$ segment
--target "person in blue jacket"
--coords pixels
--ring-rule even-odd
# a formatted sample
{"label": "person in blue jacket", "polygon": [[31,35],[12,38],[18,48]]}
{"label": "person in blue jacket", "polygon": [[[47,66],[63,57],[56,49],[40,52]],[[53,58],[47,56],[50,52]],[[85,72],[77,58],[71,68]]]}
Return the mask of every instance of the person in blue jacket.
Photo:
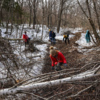
{"label": "person in blue jacket", "polygon": [[56,42],[56,38],[55,40],[56,34],[56,33],[52,31],[52,43],[55,44]]}
{"label": "person in blue jacket", "polygon": [[85,36],[85,38],[87,43],[91,42],[90,37],[90,33],[88,29]]}
{"label": "person in blue jacket", "polygon": [[56,42],[56,38],[55,40],[56,35],[57,34],[49,29],[49,39],[51,43],[51,44],[55,44]]}

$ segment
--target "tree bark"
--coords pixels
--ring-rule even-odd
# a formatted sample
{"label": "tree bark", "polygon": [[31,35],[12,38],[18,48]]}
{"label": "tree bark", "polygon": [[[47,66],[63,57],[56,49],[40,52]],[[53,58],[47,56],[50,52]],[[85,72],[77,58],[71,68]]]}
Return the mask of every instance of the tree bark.
{"label": "tree bark", "polygon": [[83,80],[89,78],[91,78],[95,76],[98,76],[98,74],[96,75],[93,74],[99,69],[100,69],[100,66],[99,66],[93,70],[87,71],[86,72],[75,75],[74,76],[61,79],[49,81],[38,83],[33,83],[26,85],[22,86],[24,85],[12,88],[8,88],[6,89],[0,90],[0,96],[6,95],[10,95],[11,94],[12,95],[18,93],[20,93],[24,91],[28,91],[34,88],[39,88],[37,89],[46,87],[51,86],[55,86],[60,84],[64,84],[65,83],[74,81]]}
{"label": "tree bark", "polygon": [[78,3],[81,9],[87,18],[93,30],[93,33],[96,39],[96,42],[94,42],[98,45],[100,42],[100,38],[96,30],[96,28],[91,16],[91,13],[89,5],[88,0],[86,0],[86,4],[88,9],[89,15],[90,16],[88,16],[82,7],[79,1],[77,0]]}
{"label": "tree bark", "polygon": [[32,11],[32,8],[30,0],[29,0],[29,4],[30,14],[29,25],[30,28],[31,22],[32,21],[31,18],[32,13],[31,15]]}
{"label": "tree bark", "polygon": [[100,31],[100,24],[99,15],[97,11],[96,4],[97,1],[95,0],[96,1],[92,0],[93,1],[94,9],[96,15],[97,21],[99,28]]}
{"label": "tree bark", "polygon": [[33,29],[35,29],[36,19],[36,0],[34,0],[33,5]]}
{"label": "tree bark", "polygon": [[59,33],[61,21],[61,18],[63,10],[63,0],[61,0],[60,5],[61,3],[59,10],[58,18],[57,29],[57,33]]}

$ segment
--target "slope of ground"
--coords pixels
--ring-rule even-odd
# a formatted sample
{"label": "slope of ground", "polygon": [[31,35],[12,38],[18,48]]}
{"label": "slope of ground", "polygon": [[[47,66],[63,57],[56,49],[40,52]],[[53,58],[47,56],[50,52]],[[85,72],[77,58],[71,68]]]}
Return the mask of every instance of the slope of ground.
{"label": "slope of ground", "polygon": [[[57,44],[55,45],[54,45],[57,49],[58,50],[62,52],[66,58],[67,60],[67,69],[74,68],[80,68],[89,63],[92,65],[87,66],[86,71],[89,68],[90,69],[95,66],[94,65],[93,62],[99,62],[100,60],[100,47],[96,47],[82,48],[87,50],[85,51],[87,52],[82,53],[84,52],[79,52],[78,49],[78,44],[75,43],[75,41],[76,41],[80,38],[81,34],[80,32],[76,33],[74,38],[70,39],[70,44],[61,43],[63,42],[59,40],[57,40]],[[60,85],[56,87],[48,88],[44,89],[44,91],[41,91],[42,95],[44,95],[46,97],[53,96],[51,95],[56,95],[58,96],[57,97],[55,96],[50,100],[57,100],[57,98],[62,98],[61,97],[60,93],[62,93],[64,91],[68,90],[69,88],[72,89],[68,94],[65,93],[62,99],[58,99],[61,100],[99,100],[100,98],[98,92],[99,94],[100,90],[98,89],[99,86],[100,88],[100,85],[96,84],[85,92],[80,96],[75,96],[74,98],[72,97],[65,99],[67,95],[71,95],[75,94],[76,90],[77,92],[77,93],[88,86],[87,84],[81,85],[76,83],[76,84],[72,85],[74,84],[68,84]],[[51,61],[49,55],[49,50],[50,44],[48,47],[48,53],[45,58],[45,66],[42,71],[43,73],[54,72],[51,69]],[[88,81],[95,81],[93,80],[100,77],[97,77],[93,79],[88,79]],[[92,51],[91,48],[94,48]],[[74,87],[74,89],[71,88]],[[98,87],[97,86],[95,85],[98,85]],[[57,94],[60,94],[58,95]]]}
{"label": "slope of ground", "polygon": [[[67,68],[71,68],[75,67],[80,64],[79,60],[77,63],[77,59],[78,61],[81,57],[82,55],[83,57],[83,54],[77,51],[77,46],[79,45],[74,42],[79,39],[81,35],[81,33],[77,33],[74,38],[73,37],[70,41],[70,44],[66,44],[63,42],[59,40],[58,39],[56,45],[54,45],[57,49],[58,50],[62,52],[67,60],[67,64],[68,64]],[[49,45],[48,48],[48,53],[46,57],[45,56],[46,62],[45,63],[46,67],[44,67],[43,72],[44,73],[50,72],[51,68],[51,61],[49,55],[49,47],[52,45]],[[83,64],[85,63],[80,63]]]}
{"label": "slope of ground", "polygon": [[[87,69],[92,69],[94,67],[98,67],[96,66],[100,65],[100,47],[85,47],[80,51],[79,52],[78,44],[74,42],[76,41],[80,38],[81,34],[79,31],[78,33],[76,33],[74,38],[70,39],[70,44],[66,44],[63,42],[59,40],[58,39],[56,45],[54,45],[57,49],[58,50],[62,52],[67,60],[67,67],[62,69],[67,69],[65,73],[64,71],[64,75],[60,76],[60,74],[63,74],[63,72],[61,73],[54,71],[51,70],[51,61],[49,55],[49,47],[52,45],[48,44],[48,49],[47,47],[48,52],[45,57],[45,65],[42,71],[42,73],[48,73],[43,76],[45,77],[40,77],[39,80],[35,81],[37,80],[33,81],[36,82],[38,81],[39,83],[47,81],[59,79],[74,75],[75,75],[82,72],[89,70]],[[96,82],[97,79],[99,79],[99,76],[97,76],[93,78],[88,78],[88,80],[77,81],[73,82],[69,82],[64,84],[60,84],[56,86],[48,86],[45,88],[39,89],[33,89],[29,92],[31,92],[33,96],[34,93],[36,96],[41,96],[36,98],[30,96],[29,95],[28,93],[26,96],[26,98],[23,96],[25,100],[28,98],[28,100],[32,100],[32,98],[34,98],[33,100],[99,100],[100,98],[99,94],[100,92],[99,88],[100,88],[99,82]],[[37,99],[37,98],[41,98],[42,99]],[[83,70],[81,70],[82,68],[83,66]],[[87,66],[84,65],[88,64],[87,65]],[[70,68],[71,70],[71,71],[69,70]],[[50,78],[47,77],[51,76],[50,77]],[[78,69],[80,70],[75,70]],[[69,73],[72,72],[74,73]],[[94,82],[95,80],[95,84]],[[33,66],[33,63],[32,64]]]}

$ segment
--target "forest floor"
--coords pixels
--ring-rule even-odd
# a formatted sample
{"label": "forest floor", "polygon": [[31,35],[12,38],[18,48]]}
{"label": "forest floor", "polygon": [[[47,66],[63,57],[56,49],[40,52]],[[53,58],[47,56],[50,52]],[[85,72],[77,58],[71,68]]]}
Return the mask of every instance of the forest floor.
{"label": "forest floor", "polygon": [[[57,49],[58,50],[62,52],[65,57],[67,61],[67,68],[65,69],[76,68],[80,68],[85,65],[89,63],[97,62],[100,61],[100,46],[94,46],[81,48],[84,50],[81,52],[79,52],[78,47],[79,46],[75,41],[79,40],[80,36],[81,36],[81,32],[79,32],[75,34],[74,38],[71,38],[70,40],[70,44],[66,44],[63,42],[59,40],[58,39],[56,45],[54,45]],[[75,94],[75,91],[80,91],[88,86],[85,84],[86,85],[82,85],[76,84],[78,85],[72,84],[63,84],[65,85],[60,85],[56,87],[48,88],[47,88],[42,91],[45,97],[49,97],[50,96],[55,95],[59,96],[58,97],[54,96],[56,97],[52,98],[52,100],[58,100],[59,97],[60,97],[60,99],[59,100],[98,100],[100,99],[100,97],[98,94],[99,91],[100,93],[100,90],[98,90],[97,86],[91,87],[93,88],[88,89],[87,91],[83,92],[81,96],[76,96],[72,98],[71,97],[66,99],[63,97],[65,96],[66,97],[67,95],[71,95]],[[49,48],[51,45],[49,44],[47,49],[48,53],[45,58],[45,65],[42,71],[44,73],[54,72],[51,69],[51,60],[49,56]],[[74,92],[73,90],[67,94],[63,94],[64,96],[63,95],[62,99],[61,98],[61,95],[57,95],[57,92],[58,93],[62,93],[62,92],[67,90],[68,89],[70,88],[68,87],[74,87]],[[91,64],[90,69],[95,65]],[[91,81],[93,81],[93,79],[88,79]],[[99,88],[100,86],[100,85],[98,85]],[[98,93],[97,94],[97,95],[94,94]],[[98,92],[96,92],[97,90]]]}
{"label": "forest floor", "polygon": [[[100,46],[95,46],[79,48],[79,45],[76,43],[75,42],[80,39],[81,35],[81,32],[77,32],[74,37],[70,39],[70,44],[66,44],[60,40],[57,40],[57,43],[53,46],[56,47],[58,51],[62,52],[65,57],[67,61],[67,67],[63,67],[64,70],[66,70],[66,72],[64,72],[66,75],[58,76],[57,75],[58,74],[60,75],[59,72],[53,71],[51,68],[51,60],[49,56],[49,48],[51,45],[52,44],[48,44],[48,48],[47,49],[48,53],[46,53],[44,60],[44,68],[42,69],[42,73],[46,75],[50,74],[50,80],[47,76],[48,79],[44,80],[47,81],[55,80],[67,77],[72,77],[70,76],[75,75],[86,71],[93,68],[94,67],[98,67],[96,66],[100,65]],[[100,100],[100,84],[99,84],[100,80],[100,78],[99,76],[95,76],[97,77],[89,78],[84,80],[80,80],[72,82],[56,85],[58,86],[49,86],[45,88],[39,89],[32,89],[31,93],[32,92],[37,95],[48,99],[33,99],[36,100]],[[94,84],[95,83],[91,83],[97,80],[97,78],[99,81],[99,82],[98,82]],[[28,95],[28,100],[33,100],[30,98],[32,97]],[[45,79],[45,78],[44,76],[40,81]],[[82,69],[83,66],[86,69]],[[56,75],[56,77],[53,77],[54,74],[54,76]],[[11,51],[10,47],[9,50]],[[62,73],[60,74],[63,74],[63,71]],[[3,45],[3,42],[2,43]],[[2,51],[2,48],[1,49]],[[70,69],[72,70],[69,70]]]}
{"label": "forest floor", "polygon": [[[70,44],[66,44],[60,40],[57,40],[56,46],[55,44],[54,47],[56,47],[58,51],[62,52],[65,57],[67,61],[67,68],[72,68],[76,67],[74,68],[78,67],[78,68],[83,66],[87,63],[89,63],[95,61],[100,61],[100,56],[97,54],[100,54],[100,50],[96,50],[99,48],[100,48],[100,46],[96,46],[98,47],[94,46],[81,48],[84,50],[82,51],[81,49],[81,53],[78,49],[78,46],[80,46],[76,43],[75,43],[81,36],[81,32],[79,32],[75,34],[74,38],[71,38],[70,40]],[[47,52],[48,50],[48,53],[45,58],[46,59],[45,61],[45,65],[42,71],[43,73],[47,73],[51,71],[52,71],[51,68],[51,60],[49,56],[50,55],[49,52],[49,47],[51,46],[49,43],[48,47]],[[92,49],[93,48],[95,49]]]}

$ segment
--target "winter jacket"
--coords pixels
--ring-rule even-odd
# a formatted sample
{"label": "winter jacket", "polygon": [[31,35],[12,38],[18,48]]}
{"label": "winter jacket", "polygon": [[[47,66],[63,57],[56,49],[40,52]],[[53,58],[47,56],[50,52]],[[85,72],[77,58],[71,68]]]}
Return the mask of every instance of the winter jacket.
{"label": "winter jacket", "polygon": [[64,56],[61,52],[57,51],[57,57],[53,57],[51,54],[50,57],[52,62],[52,66],[54,66],[58,63],[60,62],[64,63],[68,63],[67,62]]}
{"label": "winter jacket", "polygon": [[52,31],[50,31],[49,34],[49,39],[51,37],[52,39]]}
{"label": "winter jacket", "polygon": [[89,41],[90,43],[90,32],[87,30],[85,37],[85,38],[88,44]]}
{"label": "winter jacket", "polygon": [[23,34],[23,38],[25,41],[26,42],[27,42],[28,36],[25,34]]}

